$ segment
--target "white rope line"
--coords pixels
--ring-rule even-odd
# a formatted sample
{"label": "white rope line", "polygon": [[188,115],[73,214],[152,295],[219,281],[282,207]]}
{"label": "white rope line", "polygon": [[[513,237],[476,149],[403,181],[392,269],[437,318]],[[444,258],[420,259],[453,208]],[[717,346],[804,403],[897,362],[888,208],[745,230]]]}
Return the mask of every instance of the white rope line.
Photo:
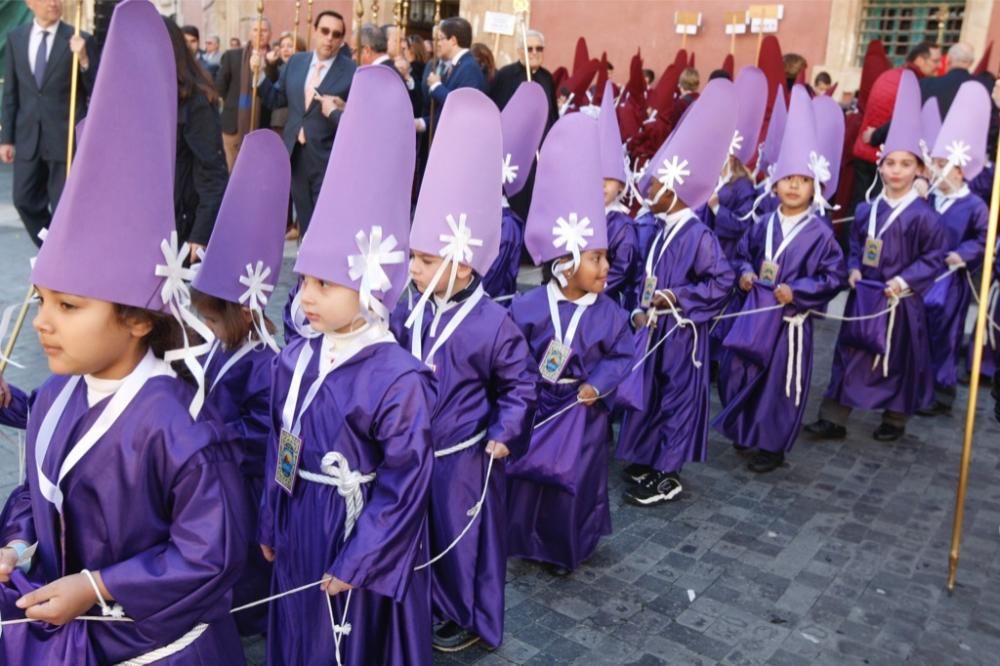
{"label": "white rope line", "polygon": [[341,643],[344,637],[350,634],[352,630],[352,625],[347,622],[347,615],[352,595],[353,590],[348,590],[345,602],[341,624],[337,624],[334,615],[331,596],[327,592],[323,591],[327,604],[335,645],[335,652],[336,662],[338,666],[342,666],[341,647]]}
{"label": "white rope line", "polygon": [[117,666],[145,666],[159,661],[175,654],[185,649],[202,635],[209,625],[206,623],[200,623],[174,642],[162,647],[140,655],[117,664]]}
{"label": "white rope line", "polygon": [[786,369],[786,377],[785,392],[786,398],[790,398],[792,378],[794,374],[796,388],[795,403],[796,408],[800,405],[803,390],[802,383],[802,373],[804,342],[804,325],[808,316],[808,312],[782,318],[789,325],[788,338],[788,355]]}

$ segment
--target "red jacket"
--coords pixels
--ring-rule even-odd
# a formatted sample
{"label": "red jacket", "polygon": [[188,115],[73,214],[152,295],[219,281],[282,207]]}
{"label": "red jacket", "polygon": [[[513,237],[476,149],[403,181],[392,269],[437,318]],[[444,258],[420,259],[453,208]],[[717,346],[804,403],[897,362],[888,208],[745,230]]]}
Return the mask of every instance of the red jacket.
{"label": "red jacket", "polygon": [[904,66],[883,72],[875,81],[867,98],[867,102],[864,108],[859,130],[853,146],[852,152],[855,158],[861,159],[871,163],[876,163],[878,148],[864,142],[862,135],[867,128],[880,128],[891,120],[897,92],[902,73],[908,67],[914,72],[919,80],[922,76],[915,68]]}

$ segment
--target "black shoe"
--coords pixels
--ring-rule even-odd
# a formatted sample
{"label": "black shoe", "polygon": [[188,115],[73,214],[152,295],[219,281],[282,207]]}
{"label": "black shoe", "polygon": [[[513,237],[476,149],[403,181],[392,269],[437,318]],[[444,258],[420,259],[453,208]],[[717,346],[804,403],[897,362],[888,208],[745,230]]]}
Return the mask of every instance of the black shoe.
{"label": "black shoe", "polygon": [[432,643],[434,649],[442,652],[451,653],[463,650],[477,643],[480,639],[478,636],[468,631],[451,621],[448,621],[436,627],[433,634]]}
{"label": "black shoe", "polygon": [[819,439],[835,440],[846,438],[847,432],[845,427],[821,418],[815,422],[805,426],[804,430],[808,433]]}
{"label": "black shoe", "polygon": [[896,441],[904,434],[905,428],[898,427],[884,422],[874,431],[873,436],[875,440],[885,442]]}
{"label": "black shoe", "polygon": [[551,575],[562,578],[569,576],[572,572],[570,570],[554,564],[545,564],[544,567]]}
{"label": "black shoe", "polygon": [[678,499],[683,489],[678,475],[674,473],[656,472],[649,474],[637,487],[626,490],[624,494],[624,500],[628,503],[639,506],[652,506]]}
{"label": "black shoe", "polygon": [[742,456],[747,456],[753,453],[754,449],[751,447],[746,447],[742,446],[735,442],[731,445],[736,453]]}
{"label": "black shoe", "polygon": [[760,449],[748,464],[748,469],[753,472],[760,474],[770,472],[782,466],[784,459],[784,454],[767,451]]}
{"label": "black shoe", "polygon": [[952,406],[943,402],[936,400],[933,404],[925,408],[917,410],[916,414],[925,417],[931,417],[945,415],[950,415],[952,410]]}
{"label": "black shoe", "polygon": [[629,464],[623,471],[623,477],[625,481],[632,483],[640,484],[646,477],[656,472],[652,468],[646,465],[636,464]]}

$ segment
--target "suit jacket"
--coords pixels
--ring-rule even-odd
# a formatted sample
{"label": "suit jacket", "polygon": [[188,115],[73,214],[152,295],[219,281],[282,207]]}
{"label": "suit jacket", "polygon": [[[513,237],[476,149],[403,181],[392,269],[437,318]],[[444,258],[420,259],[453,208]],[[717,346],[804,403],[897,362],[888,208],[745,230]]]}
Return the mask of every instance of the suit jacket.
{"label": "suit jacket", "polygon": [[[9,31],[5,51],[5,60],[2,111],[0,115],[0,144],[14,144],[18,160],[31,160],[39,157],[49,161],[65,161],[68,138],[68,128],[72,59],[69,43],[75,29],[61,21],[56,27],[41,89],[37,84],[29,62],[28,47],[33,22]],[[76,112],[76,123],[85,116],[89,96],[93,89],[98,63],[98,53],[95,42],[89,34],[81,33],[86,42],[90,66],[87,71],[80,73]]]}
{"label": "suit jacket", "polygon": [[[526,67],[520,62],[514,62],[499,69],[490,89],[490,96],[502,111],[516,91],[520,84],[526,81]],[[533,74],[532,79],[540,85],[545,92],[549,108],[546,129],[550,128],[558,118],[554,83],[551,73],[542,66]]]}
{"label": "suit jacket", "polygon": [[[428,86],[425,114],[425,122],[429,120],[430,114],[430,100],[435,101],[434,120],[436,124],[444,105],[447,95],[453,90],[464,87],[473,87],[485,93],[488,92],[487,84],[480,66],[470,52],[465,52],[447,76],[443,76],[441,84],[431,91]],[[429,70],[425,73],[429,74]]]}
{"label": "suit jacket", "polygon": [[[336,110],[328,117],[323,116],[320,102],[314,98],[309,108],[305,108],[305,87],[313,55],[311,51],[294,54],[288,61],[276,83],[265,80],[258,88],[265,105],[272,109],[288,108],[288,115],[282,138],[290,155],[295,147],[300,128],[305,130],[307,148],[325,162],[329,157],[342,111]],[[337,54],[317,88],[319,94],[337,96],[347,100],[356,65],[352,60],[341,52]]]}
{"label": "suit jacket", "polygon": [[[242,67],[245,51],[249,46],[226,50],[221,57],[215,77],[216,87],[223,102],[221,120],[223,133],[230,134],[238,134],[238,116]],[[278,80],[279,63],[269,64],[265,63],[263,73],[268,80],[274,81]],[[269,109],[262,107],[259,127],[270,127]],[[259,100],[264,96],[258,87]]]}
{"label": "suit jacket", "polygon": [[190,241],[204,246],[209,241],[228,181],[229,174],[224,152],[218,111],[200,90],[178,107],[178,119],[174,188],[175,220],[180,242]]}
{"label": "suit jacket", "polygon": [[922,102],[931,97],[936,97],[942,118],[946,116],[953,100],[962,84],[973,78],[968,70],[956,68],[941,76],[922,78],[919,82]]}

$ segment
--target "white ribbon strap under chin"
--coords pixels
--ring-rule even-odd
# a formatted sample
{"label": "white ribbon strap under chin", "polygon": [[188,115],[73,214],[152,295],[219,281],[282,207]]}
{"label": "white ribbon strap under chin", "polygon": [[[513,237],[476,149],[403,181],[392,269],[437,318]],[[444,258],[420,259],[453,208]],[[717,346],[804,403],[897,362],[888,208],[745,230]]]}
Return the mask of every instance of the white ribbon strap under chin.
{"label": "white ribbon strap under chin", "polygon": [[948,156],[947,162],[944,166],[936,175],[929,188],[929,193],[935,191],[956,166],[964,168],[971,162],[971,146],[967,143],[961,140],[954,140],[944,148]]}
{"label": "white ribbon strap under chin", "polygon": [[357,232],[355,238],[359,254],[348,256],[349,276],[353,281],[360,281],[358,289],[362,311],[372,311],[386,321],[389,314],[387,308],[372,295],[374,291],[385,292],[392,287],[391,281],[383,266],[405,263],[405,253],[401,250],[396,250],[398,242],[392,234],[383,240],[383,231],[381,225],[373,225],[370,230],[370,235],[363,230]]}
{"label": "white ribbon strap under chin", "polygon": [[248,288],[239,298],[239,302],[250,309],[253,327],[258,339],[277,353],[279,348],[276,342],[268,330],[265,321],[264,308],[269,300],[269,293],[274,291],[274,285],[266,281],[271,274],[271,269],[259,260],[255,264],[246,264],[246,275],[239,276],[239,282]]}
{"label": "white ribbon strap under chin", "polygon": [[346,504],[344,535],[345,542],[353,530],[357,519],[364,507],[364,498],[360,485],[374,481],[376,473],[363,474],[355,470],[351,470],[346,459],[340,452],[330,451],[324,455],[321,461],[321,473],[308,472],[300,469],[297,474],[305,480],[335,487]]}
{"label": "white ribbon strap under chin", "polygon": [[893,296],[889,298],[888,307],[888,320],[885,343],[885,353],[882,355],[876,355],[873,364],[873,370],[877,369],[881,361],[882,367],[883,377],[888,377],[893,334],[896,316],[896,312],[900,301],[900,296]]}
{"label": "white ribbon strap under chin", "polygon": [[814,151],[810,151],[808,167],[814,178],[814,187],[813,204],[822,211],[827,209],[836,211],[839,207],[828,202],[823,194],[823,186],[832,179],[831,166],[829,160],[825,156]]}
{"label": "white ribbon strap under chin", "polygon": [[804,344],[804,325],[809,313],[805,312],[782,318],[788,325],[788,354],[786,370],[786,382],[785,389],[786,397],[791,397],[791,386],[794,375],[795,387],[795,404],[797,408],[800,404],[802,393],[802,360]]}
{"label": "white ribbon strap under chin", "polygon": [[566,218],[560,216],[556,221],[556,225],[552,231],[554,237],[553,246],[557,249],[561,248],[572,255],[574,271],[579,267],[581,252],[588,245],[587,238],[593,237],[595,232],[588,217],[579,217],[576,212],[570,212]]}
{"label": "white ribbon strap under chin", "polygon": [[[451,213],[445,217],[451,233],[440,234],[439,239],[444,244],[438,254],[444,259],[434,274],[429,285],[421,295],[415,308],[411,308],[411,312],[405,323],[406,328],[411,328],[416,320],[418,313],[422,312],[437,286],[446,269],[450,268],[449,282],[444,300],[448,302],[454,294],[454,289],[460,264],[471,264],[474,257],[474,248],[483,247],[483,239],[473,238],[472,231],[467,224],[467,214],[460,213],[457,221]],[[435,334],[444,308],[437,308],[431,328],[432,335]]]}
{"label": "white ribbon strap under chin", "polygon": [[[161,249],[166,263],[155,265],[155,275],[165,278],[160,294],[162,300],[181,327],[183,343],[182,348],[167,351],[164,355],[164,360],[168,364],[179,360],[183,362],[195,380],[197,389],[189,407],[189,412],[193,418],[197,417],[204,402],[205,390],[205,371],[197,359],[209,352],[215,337],[209,328],[189,310],[191,302],[188,281],[194,278],[196,272],[183,266],[184,262],[189,255],[189,246],[186,242],[178,248],[178,237],[176,231],[172,231],[169,239],[164,239],[161,243]],[[201,344],[192,346],[188,334],[188,328],[192,329],[204,340]]]}

